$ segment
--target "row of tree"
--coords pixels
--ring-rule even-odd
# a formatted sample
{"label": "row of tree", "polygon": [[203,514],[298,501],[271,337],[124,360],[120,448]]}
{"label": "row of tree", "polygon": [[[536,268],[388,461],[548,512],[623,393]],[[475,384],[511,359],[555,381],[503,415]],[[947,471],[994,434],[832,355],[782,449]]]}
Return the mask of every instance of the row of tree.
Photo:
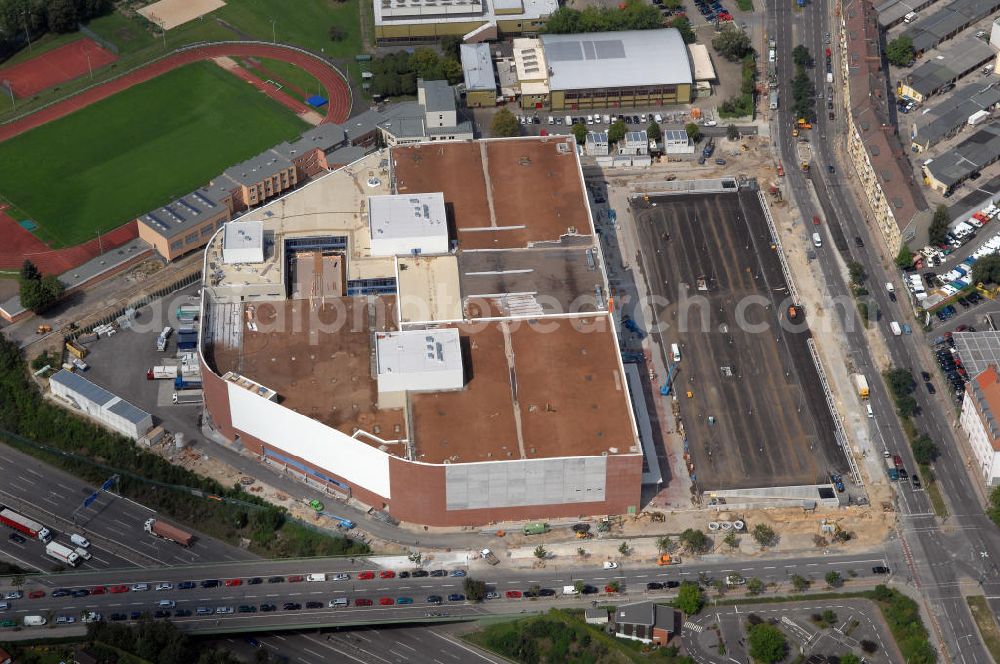
{"label": "row of tree", "polygon": [[627,0],[622,8],[605,6],[589,6],[582,10],[562,6],[553,13],[546,22],[545,31],[550,34],[568,34],[625,30],[643,30],[661,28],[663,24],[660,12],[656,6],[636,0]]}
{"label": "row of tree", "polygon": [[755,107],[756,79],[757,74],[756,53],[752,46],[749,36],[742,30],[730,23],[712,39],[712,47],[723,57],[729,61],[742,63],[740,93],[722,102],[719,107],[719,117],[726,118],[744,117],[753,115]]}
{"label": "row of tree", "polygon": [[430,48],[416,48],[411,54],[401,50],[373,60],[371,70],[373,75],[371,87],[372,93],[383,97],[414,96],[417,91],[417,80],[446,80],[451,84],[456,84],[464,78],[461,64],[457,57],[451,54],[442,55]]}
{"label": "row of tree", "polygon": [[28,41],[39,37],[46,32],[65,33],[77,30],[78,24],[111,12],[114,8],[113,0],[0,0],[0,58],[24,47]]}
{"label": "row of tree", "polygon": [[37,313],[43,312],[53,306],[63,295],[65,288],[62,282],[54,275],[43,276],[34,264],[29,260],[25,260],[18,275],[19,293],[21,306]]}
{"label": "row of tree", "polygon": [[813,67],[814,61],[808,49],[802,45],[798,45],[793,50],[792,55],[796,73],[792,80],[793,113],[796,118],[803,118],[810,123],[816,120],[815,93],[815,85],[807,70]]}

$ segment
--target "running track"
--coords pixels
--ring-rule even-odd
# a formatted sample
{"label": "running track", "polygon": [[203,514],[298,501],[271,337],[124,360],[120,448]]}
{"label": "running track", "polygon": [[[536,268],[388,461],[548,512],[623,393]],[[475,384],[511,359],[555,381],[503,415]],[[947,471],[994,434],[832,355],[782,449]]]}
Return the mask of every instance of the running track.
{"label": "running track", "polygon": [[176,68],[195,62],[222,56],[271,58],[284,61],[299,67],[317,78],[328,92],[329,100],[324,123],[344,123],[349,116],[351,108],[351,97],[347,83],[337,70],[318,59],[294,49],[278,45],[241,43],[227,43],[197,47],[178,52],[108,82],[92,88],[19,119],[0,126],[0,141],[6,140],[111,96],[134,85],[145,82]]}

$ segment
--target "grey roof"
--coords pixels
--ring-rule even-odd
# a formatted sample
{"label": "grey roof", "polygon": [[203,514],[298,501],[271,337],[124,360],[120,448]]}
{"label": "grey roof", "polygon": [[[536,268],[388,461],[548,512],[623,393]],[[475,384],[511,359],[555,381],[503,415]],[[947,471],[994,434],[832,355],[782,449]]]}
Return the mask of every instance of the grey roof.
{"label": "grey roof", "polygon": [[915,52],[919,54],[937,46],[944,41],[953,37],[961,30],[988,16],[1000,7],[1000,0],[953,0],[932,14],[922,18],[916,23],[907,28],[902,34],[911,38]]}
{"label": "grey roof", "polygon": [[963,181],[971,175],[1000,159],[1000,123],[992,123],[982,127],[949,151],[926,163],[924,167],[934,178],[949,188]]}
{"label": "grey roof", "polygon": [[664,141],[690,142],[690,138],[685,130],[668,129],[663,131],[662,133]]}
{"label": "grey roof", "polygon": [[994,331],[978,331],[974,332],[955,332],[953,336],[958,354],[969,376],[976,376],[990,365],[1000,366],[1000,332]]}
{"label": "grey roof", "polygon": [[87,400],[104,407],[110,402],[118,400],[107,409],[135,424],[140,424],[150,415],[79,375],[64,369],[50,377],[50,381],[60,384]]}
{"label": "grey roof", "polygon": [[237,183],[246,186],[253,185],[278,173],[293,166],[289,159],[275,150],[271,149],[250,159],[229,168],[223,173],[223,177],[228,178]]}
{"label": "grey roof", "polygon": [[928,60],[916,68],[904,78],[908,85],[925,97],[933,95],[949,83],[960,78],[979,66],[995,58],[995,53],[988,45],[975,38],[967,40]]}
{"label": "grey roof", "polygon": [[293,160],[300,155],[310,150],[318,149],[325,153],[328,153],[346,142],[344,127],[336,124],[323,123],[313,128],[304,133],[299,139],[292,143],[284,142],[272,149],[289,160]]}
{"label": "grey roof", "polygon": [[465,87],[467,91],[495,91],[497,86],[496,76],[493,66],[489,43],[477,43],[475,44],[460,44],[460,51]]}
{"label": "grey roof", "polygon": [[644,144],[648,143],[647,132],[645,129],[640,131],[627,131],[624,138],[626,144]]}
{"label": "grey roof", "polygon": [[589,608],[585,610],[585,619],[598,619],[602,618],[607,619],[608,617],[608,610],[604,608]]}
{"label": "grey roof", "polygon": [[619,605],[615,611],[615,620],[616,624],[637,624],[650,626],[654,624],[655,620],[655,606],[653,602],[647,601],[628,604]]}
{"label": "grey roof", "polygon": [[220,203],[216,192],[211,191],[207,188],[200,188],[187,194],[164,206],[151,211],[139,217],[138,221],[147,226],[163,237],[170,238],[181,235],[191,227],[202,223],[205,219],[221,212],[224,208]]}
{"label": "grey roof", "polygon": [[952,91],[944,101],[926,114],[930,119],[922,126],[917,127],[914,142],[926,148],[935,144],[956,132],[961,126],[966,125],[969,117],[978,111],[989,109],[1000,102],[1000,81],[995,81],[988,84],[977,82]]}
{"label": "grey roof", "polygon": [[118,247],[107,251],[59,275],[59,279],[67,289],[81,286],[93,279],[149,252],[151,246],[142,239],[136,238]]}
{"label": "grey roof", "polygon": [[389,105],[380,111],[371,111],[371,115],[367,116],[367,121],[372,121],[384,130],[398,139],[408,139],[428,137],[432,135],[472,133],[473,129],[470,121],[461,121],[454,127],[427,127],[423,108],[416,101],[409,101]]}
{"label": "grey roof", "polygon": [[657,85],[691,84],[693,80],[688,51],[678,31],[672,28],[667,29],[559,35],[541,35],[545,57],[550,69],[549,85],[551,90],[566,90]]}
{"label": "grey roof", "polygon": [[902,21],[906,14],[912,12],[918,12],[934,3],[937,0],[885,0],[875,6],[875,10],[878,15],[878,23],[884,30],[897,24]]}
{"label": "grey roof", "polygon": [[588,131],[586,138],[586,142],[589,143],[595,142],[606,143],[608,142],[608,133],[605,131]]}
{"label": "grey roof", "polygon": [[457,110],[454,89],[448,85],[447,81],[437,80],[426,81],[418,82],[418,86],[422,86],[423,91],[425,111],[437,113]]}

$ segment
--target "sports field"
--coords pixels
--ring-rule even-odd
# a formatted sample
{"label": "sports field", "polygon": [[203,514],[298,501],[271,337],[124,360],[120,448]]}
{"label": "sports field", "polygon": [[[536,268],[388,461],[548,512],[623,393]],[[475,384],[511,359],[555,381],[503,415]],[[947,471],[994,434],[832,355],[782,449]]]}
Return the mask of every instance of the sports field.
{"label": "sports field", "polygon": [[0,144],[0,197],[11,202],[39,225],[36,235],[54,248],[69,246],[92,239],[98,231],[108,231],[153,208],[206,183],[229,166],[250,157],[279,142],[294,138],[309,127],[291,112],[211,62],[201,62],[180,68]]}

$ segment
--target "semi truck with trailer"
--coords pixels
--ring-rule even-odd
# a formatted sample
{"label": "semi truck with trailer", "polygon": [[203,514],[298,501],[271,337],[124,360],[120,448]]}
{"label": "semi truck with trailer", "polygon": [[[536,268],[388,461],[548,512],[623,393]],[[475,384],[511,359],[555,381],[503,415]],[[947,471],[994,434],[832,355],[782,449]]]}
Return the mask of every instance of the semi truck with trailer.
{"label": "semi truck with trailer", "polygon": [[146,375],[147,380],[164,379],[176,379],[178,374],[177,370],[177,366],[155,366],[147,370]]}
{"label": "semi truck with trailer", "polygon": [[870,395],[870,389],[866,377],[861,374],[853,374],[854,382],[858,395],[862,399],[868,399]]}
{"label": "semi truck with trailer", "polygon": [[194,536],[190,533],[154,518],[151,518],[145,521],[144,527],[145,531],[157,537],[170,540],[184,547],[190,546],[194,540]]}
{"label": "semi truck with trailer", "polygon": [[43,525],[35,521],[8,508],[0,509],[0,522],[16,530],[40,541],[46,543],[51,540],[51,532]]}
{"label": "semi truck with trailer", "polygon": [[174,392],[172,395],[172,403],[177,405],[194,404],[200,404],[203,400],[203,390],[198,389],[196,390],[189,390],[178,392]]}
{"label": "semi truck with trailer", "polygon": [[80,563],[80,556],[71,548],[57,542],[51,541],[45,546],[45,553],[49,556],[63,563],[74,567]]}
{"label": "semi truck with trailer", "polygon": [[188,378],[175,375],[174,382],[175,390],[180,391],[194,389],[202,389],[202,384],[200,377]]}

